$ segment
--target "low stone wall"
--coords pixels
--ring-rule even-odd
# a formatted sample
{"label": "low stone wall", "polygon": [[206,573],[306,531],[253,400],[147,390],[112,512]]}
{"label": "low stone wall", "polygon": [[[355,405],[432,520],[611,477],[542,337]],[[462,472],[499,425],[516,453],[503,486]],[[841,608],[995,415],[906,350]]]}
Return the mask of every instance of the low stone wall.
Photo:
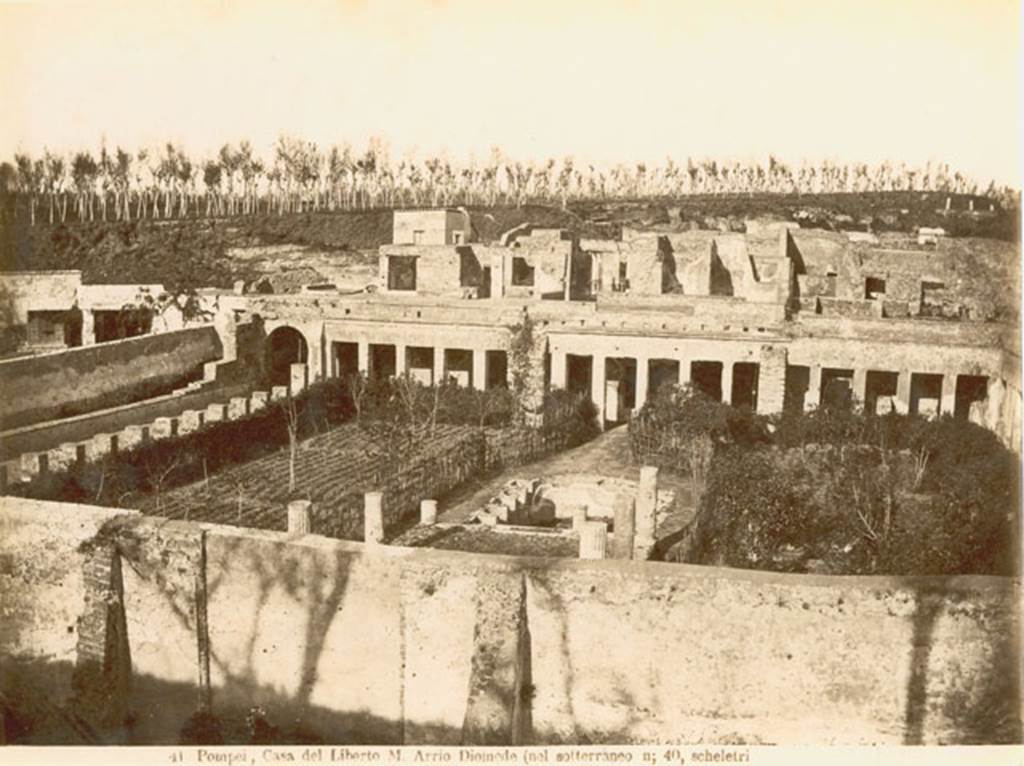
{"label": "low stone wall", "polygon": [[[43,693],[64,711],[99,685],[119,717],[92,720],[99,739],[154,744],[176,743],[187,716],[204,703],[220,718],[226,741],[241,741],[246,712],[257,704],[290,742],[319,737],[332,743],[499,744],[668,742],[821,744],[1011,742],[1020,740],[1020,582],[992,577],[911,578],[786,575],[648,562],[534,559],[402,548],[126,516],[112,511],[4,498],[0,503],[3,615],[0,652],[6,666],[22,668],[20,686],[6,673],[3,690],[17,718]],[[112,605],[104,635],[77,636],[101,602]],[[105,646],[101,672],[71,680],[70,666],[82,667],[99,645]],[[117,553],[93,583],[84,575],[103,551]],[[132,662],[130,685],[117,680],[126,657]]]}
{"label": "low stone wall", "polygon": [[5,430],[121,404],[166,393],[202,376],[203,364],[220,358],[222,354],[221,340],[212,325],[171,332],[144,336],[0,362],[0,423]]}
{"label": "low stone wall", "polygon": [[[64,471],[79,463],[98,460],[113,452],[133,448],[144,442],[162,439],[196,430],[206,423],[221,420],[236,420],[267,406],[269,401],[287,396],[287,387],[277,387],[272,391],[249,391],[247,385],[166,397],[106,412],[102,416],[82,418],[76,422],[65,421],[31,432],[14,434],[4,440],[3,455],[6,459],[0,466],[0,491],[19,482],[28,482],[41,473]],[[54,441],[60,434],[81,440],[62,442],[48,449],[17,452],[18,445],[33,446],[32,441]]]}

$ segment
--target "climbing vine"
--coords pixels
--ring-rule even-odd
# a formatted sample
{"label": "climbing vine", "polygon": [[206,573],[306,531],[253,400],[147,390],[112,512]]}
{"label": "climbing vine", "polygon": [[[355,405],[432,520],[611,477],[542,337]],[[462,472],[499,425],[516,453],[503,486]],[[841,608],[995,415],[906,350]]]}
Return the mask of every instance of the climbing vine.
{"label": "climbing vine", "polygon": [[530,379],[538,341],[534,321],[525,310],[522,321],[510,328],[511,336],[508,359],[512,384],[512,393],[518,418],[523,418],[529,410]]}

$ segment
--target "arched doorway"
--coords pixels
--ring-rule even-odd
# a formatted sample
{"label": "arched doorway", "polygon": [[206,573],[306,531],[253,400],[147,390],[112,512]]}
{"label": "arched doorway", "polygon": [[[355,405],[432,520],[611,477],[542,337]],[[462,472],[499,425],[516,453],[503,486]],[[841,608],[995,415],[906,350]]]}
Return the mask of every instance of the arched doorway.
{"label": "arched doorway", "polygon": [[308,356],[308,347],[305,339],[299,331],[291,327],[283,326],[272,331],[266,340],[266,370],[270,386],[283,385],[288,385],[290,378],[290,365],[297,362],[307,362]]}

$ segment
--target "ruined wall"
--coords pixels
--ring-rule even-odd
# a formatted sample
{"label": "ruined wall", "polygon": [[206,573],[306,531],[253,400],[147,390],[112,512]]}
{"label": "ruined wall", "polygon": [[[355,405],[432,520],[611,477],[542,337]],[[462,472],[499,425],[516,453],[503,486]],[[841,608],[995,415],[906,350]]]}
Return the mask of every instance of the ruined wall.
{"label": "ruined wall", "polygon": [[0,273],[0,296],[9,303],[14,324],[26,324],[28,311],[61,311],[69,309],[75,304],[77,294],[81,284],[81,272],[72,270],[62,271],[12,272]]}
{"label": "ruined wall", "polygon": [[203,363],[218,359],[222,354],[221,342],[213,327],[206,326],[170,333],[143,336],[86,347],[0,362],[0,424],[7,429],[169,392],[174,388],[201,376]]}
{"label": "ruined wall", "polygon": [[[258,704],[289,737],[318,736],[336,743],[529,743],[632,742],[923,743],[1019,740],[1019,583],[1001,577],[910,578],[785,575],[663,563],[534,559],[364,545],[304,536],[139,519],[118,533],[127,630],[133,672],[127,706],[135,715],[134,742],[175,743],[186,712],[206,698],[230,735],[239,731],[247,709]],[[67,629],[90,590],[77,581],[62,589],[52,567],[29,567],[40,551],[72,573],[83,560],[77,546],[88,532],[49,523],[67,507],[4,498],[0,517],[25,529],[13,545],[3,538],[4,574],[36,595],[4,610],[32,631],[12,640],[6,619],[2,657],[29,664],[35,674],[73,656]],[[531,701],[525,717],[514,700]]]}

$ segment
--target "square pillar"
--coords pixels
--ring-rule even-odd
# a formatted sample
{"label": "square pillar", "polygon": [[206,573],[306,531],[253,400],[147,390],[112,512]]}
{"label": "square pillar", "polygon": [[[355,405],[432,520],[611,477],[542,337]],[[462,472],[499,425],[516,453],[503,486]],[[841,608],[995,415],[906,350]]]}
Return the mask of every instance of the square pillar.
{"label": "square pillar", "polygon": [[896,395],[894,404],[897,412],[901,414],[908,414],[910,410],[911,388],[912,373],[908,370],[900,370],[898,374]]}
{"label": "square pillar", "polygon": [[93,310],[82,310],[82,321],[81,340],[83,346],[92,345],[96,343],[95,334],[95,315]]}
{"label": "square pillar", "polygon": [[852,388],[852,395],[856,403],[862,407],[866,399],[867,377],[867,369],[860,368],[853,371]]}
{"label": "square pillar", "polygon": [[402,377],[406,374],[407,366],[407,348],[405,344],[401,343],[395,343],[395,378]]}
{"label": "square pillar", "polygon": [[616,380],[607,380],[605,390],[605,417],[610,421],[616,422],[620,420],[621,416],[620,409],[621,396],[620,381]]}
{"label": "square pillar", "polygon": [[946,414],[955,415],[957,380],[957,374],[943,374],[939,412],[940,416]]}
{"label": "square pillar", "polygon": [[290,369],[290,395],[296,396],[306,389],[308,379],[307,374],[307,366],[303,363],[292,363]]}
{"label": "square pillar", "polygon": [[822,369],[821,365],[813,365],[809,367],[809,376],[807,393],[804,404],[805,410],[812,410],[817,408],[821,403],[821,391]]}
{"label": "square pillar", "polygon": [[359,373],[363,375],[369,375],[369,342],[361,339],[357,344],[357,354],[358,358],[357,363]]}
{"label": "square pillar", "polygon": [[605,402],[606,390],[605,367],[606,367],[604,355],[593,354],[592,358],[591,385],[591,399],[597,410],[597,421],[599,429],[604,431]]}
{"label": "square pillar", "polygon": [[679,364],[678,383],[680,387],[684,387],[690,385],[691,381],[691,361],[688,359],[680,359]]}
{"label": "square pillar", "polygon": [[433,350],[433,385],[440,385],[445,379],[445,348],[440,346],[435,346]]}
{"label": "square pillar", "polygon": [[486,349],[474,348],[472,351],[472,386],[478,390],[485,390],[487,378],[487,354]]}
{"label": "square pillar", "polygon": [[550,387],[564,390],[567,386],[567,355],[564,351],[558,350],[551,350],[551,373]]}
{"label": "square pillar", "polygon": [[722,402],[726,404],[731,404],[732,391],[733,385],[733,370],[734,362],[727,360],[722,362],[721,392],[722,390]]}
{"label": "square pillar", "polygon": [[634,408],[639,411],[645,404],[648,396],[649,382],[649,359],[646,357],[636,357],[635,403]]}

